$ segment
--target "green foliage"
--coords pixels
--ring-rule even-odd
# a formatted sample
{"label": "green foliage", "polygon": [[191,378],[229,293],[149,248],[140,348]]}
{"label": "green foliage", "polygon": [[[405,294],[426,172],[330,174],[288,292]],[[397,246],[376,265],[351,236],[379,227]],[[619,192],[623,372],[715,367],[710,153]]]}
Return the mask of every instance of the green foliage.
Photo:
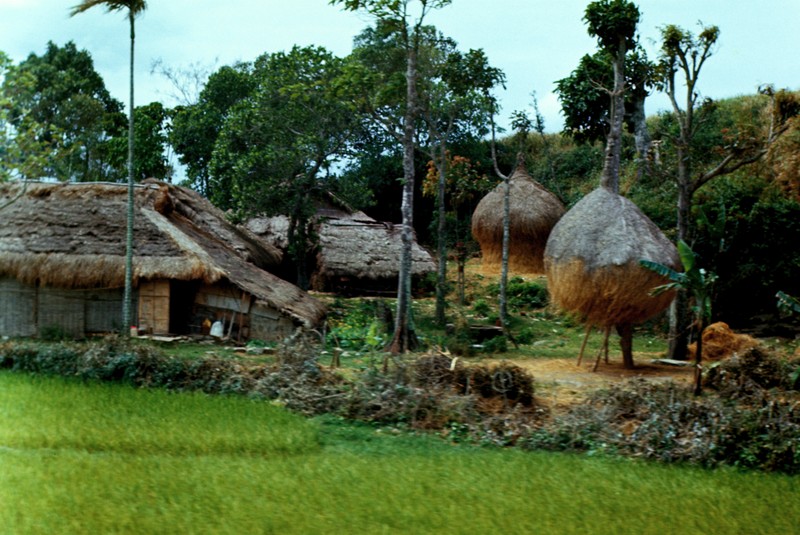
{"label": "green foliage", "polygon": [[628,51],[636,46],[636,28],[638,24],[640,15],[638,8],[634,3],[627,0],[597,0],[592,2],[586,7],[584,17],[589,34],[597,38],[601,48],[615,56],[622,42]]}
{"label": "green foliage", "polygon": [[705,217],[700,217],[697,229],[697,241],[695,247],[709,263],[709,267],[721,277],[714,291],[714,307],[721,319],[733,325],[751,324],[753,315],[775,315],[775,295],[779,290],[791,295],[800,294],[800,250],[785,245],[795,241],[800,232],[800,203],[782,194],[772,184],[747,174],[720,178],[699,196],[698,205]]}
{"label": "green foliage", "polygon": [[775,295],[778,300],[778,307],[792,314],[800,314],[800,301],[797,299],[781,291],[780,291]]}
{"label": "green foliage", "polygon": [[178,156],[179,161],[185,166],[189,184],[198,191],[209,198],[214,192],[210,182],[209,165],[211,161],[215,144],[222,128],[234,105],[247,97],[253,89],[254,81],[250,74],[250,67],[244,63],[233,66],[224,66],[210,76],[201,92],[198,103],[185,106],[179,106],[171,111],[172,128],[169,133],[169,141]]}
{"label": "green foliage", "polygon": [[490,306],[486,301],[482,299],[478,299],[473,303],[472,307],[473,313],[477,316],[488,317],[492,310]]}
{"label": "green foliage", "polygon": [[125,170],[114,167],[109,151],[109,140],[116,136],[124,136],[126,123],[121,103],[110,96],[100,75],[95,70],[91,56],[86,50],[78,50],[72,41],[61,47],[49,41],[46,52],[40,56],[32,54],[18,65],[8,70],[4,80],[2,90],[8,105],[8,122],[14,129],[18,151],[14,167],[19,174],[31,178],[49,176],[64,180],[90,181],[101,180],[114,180]]}
{"label": "green foliage", "polygon": [[327,345],[358,353],[373,352],[380,350],[388,343],[387,326],[382,323],[386,312],[387,304],[369,300],[361,300],[348,303],[338,300],[329,307],[327,338]]}
{"label": "green foliage", "polygon": [[664,292],[679,289],[684,289],[690,292],[694,298],[693,309],[699,325],[703,326],[707,325],[711,318],[711,290],[718,277],[713,273],[707,272],[704,268],[700,268],[697,262],[697,255],[683,240],[679,240],[677,248],[684,272],[679,272],[662,264],[647,260],[639,260],[642,266],[655,272],[670,280],[671,282],[657,287],[652,291],[653,295],[658,295]]}
{"label": "green foliage", "polygon": [[[549,302],[549,295],[545,284],[539,281],[527,281],[521,277],[515,276],[510,279],[506,287],[506,292],[509,306],[516,309],[536,309],[545,307]],[[499,285],[495,283],[487,285],[487,292],[495,294],[499,291]]]}

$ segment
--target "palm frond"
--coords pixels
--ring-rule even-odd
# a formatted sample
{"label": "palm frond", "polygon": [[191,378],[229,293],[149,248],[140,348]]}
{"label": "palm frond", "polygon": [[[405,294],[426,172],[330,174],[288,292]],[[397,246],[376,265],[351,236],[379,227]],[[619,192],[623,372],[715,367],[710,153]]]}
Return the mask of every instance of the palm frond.
{"label": "palm frond", "polygon": [[677,246],[678,253],[685,272],[690,272],[694,269],[696,261],[696,256],[694,252],[684,240],[679,240]]}
{"label": "palm frond", "polygon": [[655,272],[660,275],[667,278],[672,281],[677,282],[681,280],[683,274],[665,265],[660,263],[642,259],[639,261],[640,265]]}
{"label": "palm frond", "polygon": [[70,17],[87,11],[98,6],[105,6],[108,12],[114,11],[131,10],[135,15],[145,10],[147,6],[145,0],[84,0],[77,5],[72,7],[70,11]]}

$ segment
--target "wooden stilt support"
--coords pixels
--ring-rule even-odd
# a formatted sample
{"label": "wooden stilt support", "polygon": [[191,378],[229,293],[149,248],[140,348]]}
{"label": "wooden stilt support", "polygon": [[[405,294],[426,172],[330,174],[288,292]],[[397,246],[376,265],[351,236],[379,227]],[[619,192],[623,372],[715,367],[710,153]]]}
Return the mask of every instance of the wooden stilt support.
{"label": "wooden stilt support", "polygon": [[577,363],[577,367],[581,365],[584,352],[591,330],[593,326],[590,324],[588,324],[586,330],[585,336],[581,346]]}
{"label": "wooden stilt support", "polygon": [[606,326],[605,329],[603,343],[601,348],[598,354],[592,371],[595,372],[597,371],[601,357],[605,354],[606,363],[608,363],[608,341],[610,334],[611,326]]}

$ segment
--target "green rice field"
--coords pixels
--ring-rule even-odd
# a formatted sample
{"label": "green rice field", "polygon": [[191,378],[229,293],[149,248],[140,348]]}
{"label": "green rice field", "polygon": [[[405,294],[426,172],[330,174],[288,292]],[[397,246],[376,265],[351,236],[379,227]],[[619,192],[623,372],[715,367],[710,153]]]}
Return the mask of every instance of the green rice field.
{"label": "green rice field", "polygon": [[239,398],[173,393],[0,372],[0,534],[173,533],[378,534],[382,533],[505,534],[551,533],[720,534],[800,534],[800,484],[795,476],[655,465],[633,461],[451,445],[437,438],[347,423],[333,418],[308,420],[268,402]]}

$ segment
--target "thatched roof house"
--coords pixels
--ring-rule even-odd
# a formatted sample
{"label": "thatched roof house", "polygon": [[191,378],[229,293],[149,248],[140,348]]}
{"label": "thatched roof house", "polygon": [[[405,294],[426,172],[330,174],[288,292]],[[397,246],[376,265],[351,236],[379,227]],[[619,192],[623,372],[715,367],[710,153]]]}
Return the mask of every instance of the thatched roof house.
{"label": "thatched roof house", "polygon": [[[146,332],[182,334],[199,332],[205,319],[225,321],[227,334],[233,329],[240,338],[280,338],[298,326],[314,327],[325,317],[323,305],[298,288],[264,270],[280,264],[281,252],[264,244],[253,235],[227,222],[223,213],[193,191],[150,180],[135,187],[135,213],[133,275],[135,291],[137,327]],[[74,335],[120,330],[124,273],[127,185],[90,183],[79,184],[9,183],[0,187],[0,335],[24,336],[41,334],[43,329],[57,328]]]}
{"label": "thatched roof house", "polygon": [[[509,270],[519,274],[538,274],[544,272],[543,256],[546,243],[552,228],[564,213],[565,209],[560,200],[531,177],[520,163],[509,178],[510,185],[509,218]],[[484,271],[492,272],[500,269],[502,260],[503,222],[505,185],[502,181],[480,201],[473,214],[472,221],[472,234],[481,247]]]}
{"label": "thatched roof house", "polygon": [[[319,245],[311,275],[311,287],[318,291],[331,291],[349,294],[379,294],[396,292],[402,244],[400,226],[374,220],[360,211],[352,212],[344,208],[321,202],[317,211]],[[246,223],[246,228],[259,236],[268,243],[284,251],[287,247],[289,219],[283,215],[269,218],[253,218]],[[412,276],[419,277],[436,270],[436,265],[430,253],[414,242],[412,250]]]}

